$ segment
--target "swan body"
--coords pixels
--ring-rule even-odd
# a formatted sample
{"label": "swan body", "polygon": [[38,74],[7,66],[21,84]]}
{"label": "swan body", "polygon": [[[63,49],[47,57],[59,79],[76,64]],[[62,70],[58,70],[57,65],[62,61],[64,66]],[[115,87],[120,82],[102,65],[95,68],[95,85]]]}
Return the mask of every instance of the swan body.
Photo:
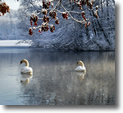
{"label": "swan body", "polygon": [[25,66],[21,69],[21,73],[24,74],[30,74],[30,76],[33,72],[33,70],[30,66],[29,68],[29,62],[25,59],[24,59],[20,61],[20,64],[25,63]]}
{"label": "swan body", "polygon": [[32,74],[33,71],[31,67],[28,67],[26,66],[21,69],[21,73],[26,74]]}
{"label": "swan body", "polygon": [[82,71],[86,72],[86,69],[83,62],[82,61],[78,61],[77,64],[78,65],[80,65],[76,67],[75,70],[75,71],[80,72],[84,72]]}
{"label": "swan body", "polygon": [[75,71],[81,71],[79,72],[84,71],[87,69],[85,67],[81,66],[77,66],[75,69]]}

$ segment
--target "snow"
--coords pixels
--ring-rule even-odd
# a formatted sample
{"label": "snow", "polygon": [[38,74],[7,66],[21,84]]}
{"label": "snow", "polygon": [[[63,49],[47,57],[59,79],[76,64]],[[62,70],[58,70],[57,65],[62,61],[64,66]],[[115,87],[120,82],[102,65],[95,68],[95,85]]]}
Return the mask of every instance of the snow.
{"label": "snow", "polygon": [[15,0],[3,0],[4,3],[5,1],[8,6],[9,4],[10,9],[17,10],[18,9],[20,4],[19,1]]}
{"label": "snow", "polygon": [[22,41],[23,40],[1,40],[0,43],[0,47],[27,47],[31,46],[30,42],[29,44],[28,41],[22,42],[24,43],[18,43]]}

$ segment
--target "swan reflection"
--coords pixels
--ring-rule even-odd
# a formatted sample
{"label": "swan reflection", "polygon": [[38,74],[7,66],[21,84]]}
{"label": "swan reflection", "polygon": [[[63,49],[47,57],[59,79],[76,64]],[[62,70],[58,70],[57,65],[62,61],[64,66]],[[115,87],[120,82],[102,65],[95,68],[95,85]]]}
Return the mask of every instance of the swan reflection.
{"label": "swan reflection", "polygon": [[77,78],[81,80],[83,80],[85,76],[86,72],[87,71],[83,72],[76,72]]}
{"label": "swan reflection", "polygon": [[32,80],[33,76],[34,75],[25,74],[21,74],[21,78],[20,82],[23,84],[29,84],[31,78]]}

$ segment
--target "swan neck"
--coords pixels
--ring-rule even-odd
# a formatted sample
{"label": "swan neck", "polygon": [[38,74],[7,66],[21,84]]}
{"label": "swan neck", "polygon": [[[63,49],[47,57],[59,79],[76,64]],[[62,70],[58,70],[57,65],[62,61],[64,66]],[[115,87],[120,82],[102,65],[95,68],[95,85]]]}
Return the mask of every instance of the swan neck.
{"label": "swan neck", "polygon": [[28,61],[24,61],[25,65],[25,66],[29,67],[29,62]]}
{"label": "swan neck", "polygon": [[79,64],[84,67],[84,63],[82,62]]}

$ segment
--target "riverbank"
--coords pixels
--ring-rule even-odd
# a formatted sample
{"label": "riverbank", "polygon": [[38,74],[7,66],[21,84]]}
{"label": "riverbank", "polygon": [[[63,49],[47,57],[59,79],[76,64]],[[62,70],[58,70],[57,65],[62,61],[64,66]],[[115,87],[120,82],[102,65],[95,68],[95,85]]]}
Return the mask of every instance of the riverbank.
{"label": "riverbank", "polygon": [[27,40],[23,41],[24,40],[0,40],[0,47],[30,47],[32,43],[32,41],[31,40]]}

